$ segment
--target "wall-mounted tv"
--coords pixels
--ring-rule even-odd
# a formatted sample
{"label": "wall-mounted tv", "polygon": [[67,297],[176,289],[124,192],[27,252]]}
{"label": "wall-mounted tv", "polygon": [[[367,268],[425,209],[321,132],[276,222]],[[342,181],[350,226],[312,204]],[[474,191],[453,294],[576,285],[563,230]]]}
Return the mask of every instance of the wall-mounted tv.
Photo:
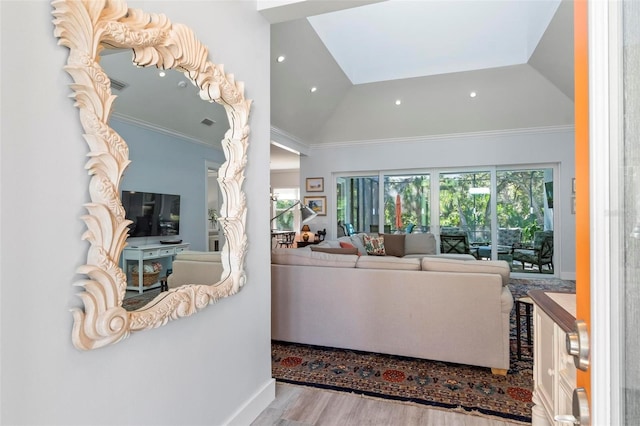
{"label": "wall-mounted tv", "polygon": [[121,196],[122,203],[125,210],[126,219],[130,219],[133,223],[129,225],[129,237],[170,236],[174,236],[179,235],[180,215],[180,196],[176,195],[123,190]]}

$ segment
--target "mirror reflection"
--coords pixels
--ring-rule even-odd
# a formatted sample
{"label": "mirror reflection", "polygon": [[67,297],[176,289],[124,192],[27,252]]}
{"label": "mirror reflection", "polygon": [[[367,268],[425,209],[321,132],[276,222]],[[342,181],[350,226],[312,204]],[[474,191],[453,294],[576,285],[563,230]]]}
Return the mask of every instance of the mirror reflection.
{"label": "mirror reflection", "polygon": [[[127,289],[122,306],[129,311],[139,309],[155,299],[168,289],[189,283],[212,284],[220,279],[222,268],[219,259],[219,252],[225,240],[217,220],[222,201],[217,180],[219,166],[225,160],[220,143],[230,127],[223,106],[201,100],[197,89],[181,71],[134,67],[130,50],[112,49],[102,53],[101,65],[111,80],[112,94],[117,96],[109,123],[128,143],[131,163],[125,171],[120,188],[120,192],[127,219],[132,220],[126,245],[119,263],[127,277]],[[193,258],[201,259],[207,257],[214,259],[204,269],[202,262],[195,264]]]}

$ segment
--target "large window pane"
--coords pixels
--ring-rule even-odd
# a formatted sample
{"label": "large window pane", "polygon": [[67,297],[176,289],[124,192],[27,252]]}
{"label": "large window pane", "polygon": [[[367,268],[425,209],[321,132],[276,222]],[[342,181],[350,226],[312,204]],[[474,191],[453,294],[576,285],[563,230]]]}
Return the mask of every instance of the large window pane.
{"label": "large window pane", "polygon": [[[423,175],[393,175],[384,177],[384,231],[391,232],[399,229],[403,231],[412,225],[422,231],[427,232],[430,226],[430,177],[427,173]],[[396,213],[400,210],[400,216]],[[399,200],[400,206],[397,206]]]}
{"label": "large window pane", "polygon": [[489,172],[461,172],[457,173],[440,173],[440,220],[441,234],[453,230],[463,232],[467,235],[470,244],[491,242],[491,234],[490,187],[491,181]]}
{"label": "large window pane", "polygon": [[338,224],[352,224],[356,232],[370,232],[371,225],[378,225],[379,216],[378,199],[379,189],[378,180],[378,176],[351,176],[349,177],[338,177],[336,190],[337,200],[337,204],[336,208]]}
{"label": "large window pane", "polygon": [[506,259],[511,263],[512,271],[517,272],[542,273],[553,273],[554,250],[553,245],[553,207],[554,203],[553,186],[553,169],[549,168],[543,169],[500,170],[496,173],[497,193],[496,204],[498,228],[498,248],[503,253],[511,253]]}
{"label": "large window pane", "polygon": [[529,170],[506,170],[497,172],[497,220],[499,229],[520,228],[523,244],[530,244],[533,240],[536,231],[553,230],[553,215],[552,211],[553,203],[553,169],[531,169]]}

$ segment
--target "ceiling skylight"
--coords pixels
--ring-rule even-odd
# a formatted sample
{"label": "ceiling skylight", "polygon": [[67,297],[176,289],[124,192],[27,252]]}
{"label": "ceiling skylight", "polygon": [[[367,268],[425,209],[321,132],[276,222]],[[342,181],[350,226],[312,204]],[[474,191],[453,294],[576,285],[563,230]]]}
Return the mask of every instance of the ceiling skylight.
{"label": "ceiling skylight", "polygon": [[309,21],[334,58],[353,84],[357,84],[473,70],[527,63],[559,5],[561,0],[438,1],[421,1],[389,0],[382,2],[310,17]]}

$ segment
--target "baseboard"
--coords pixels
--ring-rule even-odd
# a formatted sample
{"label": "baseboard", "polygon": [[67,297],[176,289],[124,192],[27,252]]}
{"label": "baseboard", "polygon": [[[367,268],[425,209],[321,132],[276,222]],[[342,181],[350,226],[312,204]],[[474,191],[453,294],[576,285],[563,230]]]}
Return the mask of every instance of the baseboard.
{"label": "baseboard", "polygon": [[275,379],[271,378],[264,386],[253,395],[232,415],[222,424],[229,425],[240,425],[245,426],[250,424],[275,400]]}

